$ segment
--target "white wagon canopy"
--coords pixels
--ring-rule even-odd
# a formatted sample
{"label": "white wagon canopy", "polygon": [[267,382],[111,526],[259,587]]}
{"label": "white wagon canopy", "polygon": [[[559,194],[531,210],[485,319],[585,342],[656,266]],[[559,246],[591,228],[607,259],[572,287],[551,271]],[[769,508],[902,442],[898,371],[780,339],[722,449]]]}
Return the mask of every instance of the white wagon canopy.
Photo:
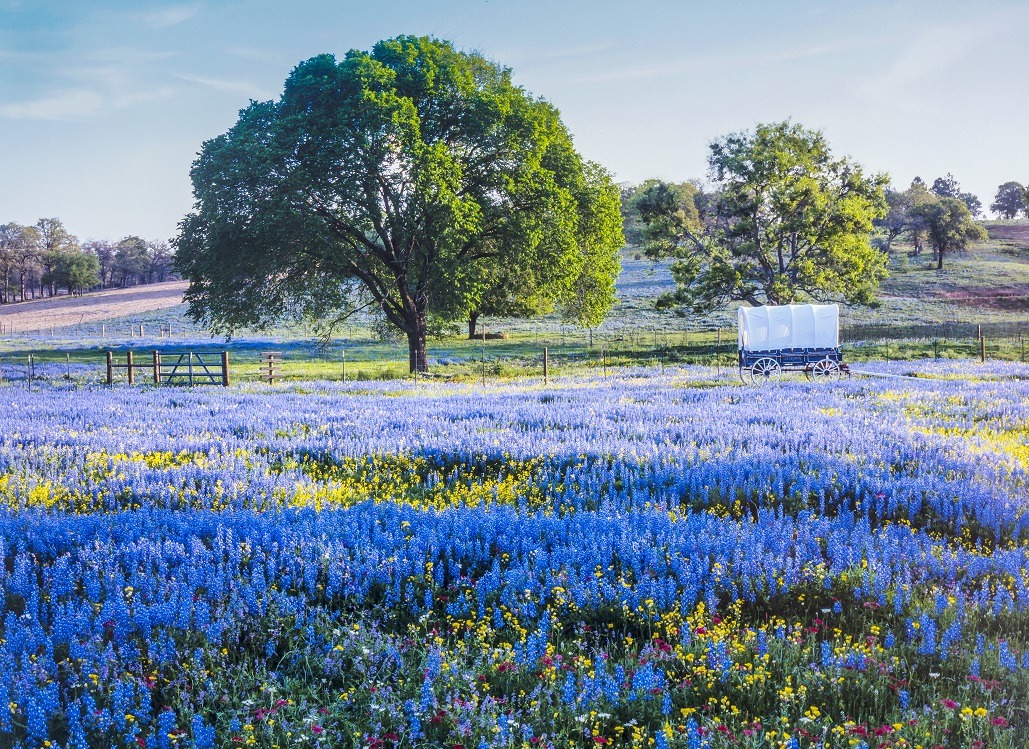
{"label": "white wagon canopy", "polygon": [[802,371],[811,380],[834,380],[849,372],[839,349],[839,305],[793,304],[738,309],[738,331],[740,376],[747,384],[762,384],[780,378],[784,370]]}
{"label": "white wagon canopy", "polygon": [[778,306],[766,306],[750,308],[740,307],[738,311],[738,340],[740,351],[773,351],[785,349],[836,349],[839,345],[839,305],[794,304]]}

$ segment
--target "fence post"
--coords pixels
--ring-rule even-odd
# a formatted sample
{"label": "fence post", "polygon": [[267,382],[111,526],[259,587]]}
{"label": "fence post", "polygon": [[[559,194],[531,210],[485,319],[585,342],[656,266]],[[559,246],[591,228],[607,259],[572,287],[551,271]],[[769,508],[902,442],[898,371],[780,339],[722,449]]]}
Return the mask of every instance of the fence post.
{"label": "fence post", "polygon": [[938,350],[938,340],[933,340],[934,359],[938,360],[939,359]]}
{"label": "fence post", "polygon": [[1020,337],[1020,361],[1024,363],[1025,361],[1025,339]]}
{"label": "fence post", "polygon": [[980,359],[981,363],[985,363],[986,359],[986,348],[985,337],[980,336],[979,340],[980,346]]}
{"label": "fence post", "polygon": [[109,349],[106,353],[106,375],[107,385],[113,385],[113,353]]}
{"label": "fence post", "polygon": [[607,375],[607,365],[606,348],[602,346],[601,349],[601,354],[603,365],[603,375],[606,379]]}
{"label": "fence post", "polygon": [[130,349],[126,355],[127,366],[128,380],[129,385],[134,385],[134,374],[133,353]]}
{"label": "fence post", "polygon": [[70,364],[70,353],[66,353],[66,380],[71,381]]}
{"label": "fence post", "polygon": [[193,371],[193,358],[194,354],[191,350],[188,354],[188,379],[190,387],[194,386]]}
{"label": "fence post", "polygon": [[153,373],[155,386],[161,384],[160,358],[160,354],[158,350],[153,350]]}
{"label": "fence post", "polygon": [[229,355],[228,351],[223,351],[221,354],[222,376],[222,383],[224,387],[228,387],[230,384],[229,361]]}
{"label": "fence post", "polygon": [[544,384],[548,384],[549,376],[549,369],[548,348],[544,346],[543,353],[543,370]]}
{"label": "fence post", "polygon": [[483,323],[482,330],[481,357],[481,364],[482,386],[485,387],[486,383],[485,353],[486,329],[486,325]]}
{"label": "fence post", "polygon": [[346,383],[346,353],[345,348],[342,352],[342,379],[343,383]]}

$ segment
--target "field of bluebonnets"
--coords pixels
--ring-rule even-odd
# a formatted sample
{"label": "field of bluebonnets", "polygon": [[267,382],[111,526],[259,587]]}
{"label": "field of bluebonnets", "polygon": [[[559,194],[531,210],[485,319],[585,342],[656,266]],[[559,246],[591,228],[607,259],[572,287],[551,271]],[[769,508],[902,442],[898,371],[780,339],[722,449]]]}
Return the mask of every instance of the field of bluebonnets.
{"label": "field of bluebonnets", "polygon": [[895,375],[919,370],[933,379],[855,379],[832,387],[795,382],[746,389],[699,369],[642,371],[602,378],[478,387],[390,383],[194,389],[3,387],[0,462],[0,602],[0,747],[465,747],[1025,747],[1029,740],[1029,366],[930,363],[894,365]]}

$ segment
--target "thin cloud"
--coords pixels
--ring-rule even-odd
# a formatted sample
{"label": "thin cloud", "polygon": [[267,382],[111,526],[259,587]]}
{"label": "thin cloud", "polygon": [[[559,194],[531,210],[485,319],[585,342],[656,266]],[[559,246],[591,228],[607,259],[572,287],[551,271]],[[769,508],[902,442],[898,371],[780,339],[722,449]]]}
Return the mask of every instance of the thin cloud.
{"label": "thin cloud", "polygon": [[240,95],[257,100],[265,100],[275,98],[276,94],[263,89],[254,83],[246,81],[210,78],[186,75],[176,75],[178,79],[191,83],[207,87],[221,92]]}
{"label": "thin cloud", "polygon": [[1028,24],[1029,13],[1020,10],[991,16],[978,23],[969,23],[924,28],[912,35],[902,47],[903,51],[882,73],[862,83],[860,90],[868,98],[882,102],[903,104],[909,100],[905,93],[924,81],[937,79],[941,72],[957,64],[998,37]]}
{"label": "thin cloud", "polygon": [[183,5],[173,6],[138,15],[141,21],[152,28],[165,28],[180,24],[192,18],[198,14],[201,8],[201,3],[191,3]]}
{"label": "thin cloud", "polygon": [[630,67],[597,72],[569,79],[569,83],[600,83],[647,79],[683,75],[695,71],[699,68],[738,69],[820,57],[863,47],[878,40],[853,38],[833,43],[825,43],[761,55],[741,55],[736,53],[675,59],[651,65]]}
{"label": "thin cloud", "polygon": [[11,119],[73,120],[91,116],[101,109],[104,103],[104,98],[94,91],[85,89],[69,89],[52,95],[31,100],[7,104],[0,106],[0,117]]}

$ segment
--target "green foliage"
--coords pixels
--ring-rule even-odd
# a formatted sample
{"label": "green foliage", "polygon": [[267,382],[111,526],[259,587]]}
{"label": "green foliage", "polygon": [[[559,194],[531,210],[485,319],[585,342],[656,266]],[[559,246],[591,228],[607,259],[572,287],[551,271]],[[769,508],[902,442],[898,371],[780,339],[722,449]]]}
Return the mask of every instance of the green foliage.
{"label": "green foliage", "polygon": [[916,178],[908,189],[902,192],[888,189],[885,194],[888,210],[885,216],[872,222],[883,235],[879,240],[880,247],[886,252],[890,252],[895,239],[907,234],[915,246],[916,254],[921,250],[925,232],[924,222],[911,212],[914,207],[938,199],[925,186],[924,182]]}
{"label": "green foliage", "polygon": [[67,289],[69,294],[80,293],[85,290],[100,284],[99,271],[100,266],[96,257],[90,253],[77,250],[55,251],[47,253],[48,272],[43,275],[42,279],[45,284],[52,284],[58,287]]}
{"label": "green foliage", "polygon": [[591,273],[597,243],[610,255],[621,245],[621,233],[594,228],[592,216],[605,215],[611,178],[580,159],[555,108],[511,83],[510,70],[437,39],[406,36],[378,43],[371,52],[350,51],[341,62],[326,54],[303,62],[293,71],[278,102],[252,103],[229,132],[206,143],[192,171],[197,208],[179,226],[177,267],[191,280],[188,295],[192,316],[227,334],[240,327],[264,327],[284,317],[309,315],[341,320],[358,308],[372,305],[408,338],[411,370],[424,369],[429,314],[444,321],[465,318],[483,305],[513,297],[534,307],[571,294],[575,282]]}
{"label": "green foliage", "polygon": [[865,176],[861,167],[846,158],[834,158],[823,135],[788,122],[758,125],[754,132],[734,133],[713,143],[708,161],[716,190],[708,195],[693,186],[653,184],[636,202],[644,228],[648,255],[675,258],[672,272],[679,288],[660,302],[664,307],[681,305],[697,313],[708,312],[728,302],[742,299],[752,304],[781,304],[805,299],[836,300],[869,305],[886,271],[885,257],[869,244],[873,220],[886,214],[885,175]]}
{"label": "green foliage", "polygon": [[938,200],[920,205],[912,209],[912,214],[924,222],[929,242],[933,248],[938,260],[938,269],[943,269],[944,254],[964,251],[970,243],[987,239],[988,235],[984,227],[974,221],[972,214],[962,199],[945,197]]}
{"label": "green foliage", "polygon": [[1012,180],[999,186],[994,201],[990,206],[990,210],[1009,220],[1017,217],[1019,213],[1029,211],[1029,206],[1026,202],[1027,189],[1019,183]]}
{"label": "green foliage", "polygon": [[932,193],[941,198],[954,198],[959,199],[964,202],[969,210],[971,215],[976,218],[982,216],[982,204],[978,197],[971,193],[962,191],[961,187],[952,174],[948,173],[945,177],[940,177],[936,179],[930,189]]}

